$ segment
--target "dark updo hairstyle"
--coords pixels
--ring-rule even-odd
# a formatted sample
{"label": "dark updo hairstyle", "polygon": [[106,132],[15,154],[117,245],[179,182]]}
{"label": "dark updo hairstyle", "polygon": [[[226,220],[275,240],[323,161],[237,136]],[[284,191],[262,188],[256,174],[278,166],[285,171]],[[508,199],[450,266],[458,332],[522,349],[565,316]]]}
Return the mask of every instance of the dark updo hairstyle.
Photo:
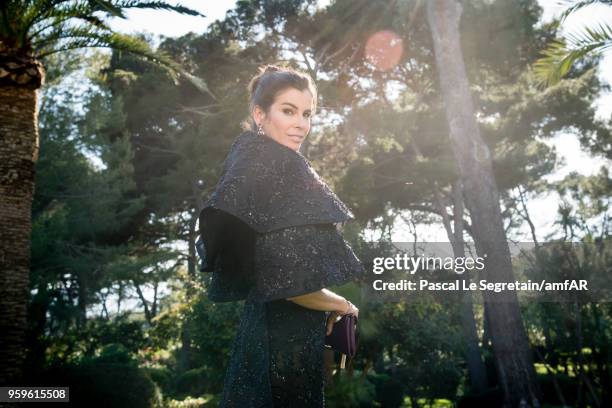
{"label": "dark updo hairstyle", "polygon": [[309,74],[287,67],[283,67],[275,65],[267,65],[259,67],[259,73],[252,78],[248,86],[249,98],[249,119],[242,122],[242,127],[246,130],[256,131],[257,127],[252,115],[253,110],[256,106],[260,106],[267,114],[277,95],[277,94],[289,88],[294,88],[300,91],[308,90],[313,95],[313,110],[312,114],[314,114],[317,104],[317,91],[314,82]]}

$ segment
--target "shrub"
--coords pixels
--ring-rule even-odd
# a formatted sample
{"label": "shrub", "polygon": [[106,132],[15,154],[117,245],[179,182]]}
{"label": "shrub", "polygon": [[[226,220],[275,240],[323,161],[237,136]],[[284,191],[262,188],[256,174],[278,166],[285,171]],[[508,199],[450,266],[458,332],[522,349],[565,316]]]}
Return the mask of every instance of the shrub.
{"label": "shrub", "polygon": [[201,395],[209,391],[209,378],[207,374],[208,370],[204,367],[189,370],[183,373],[177,378],[175,390],[180,395]]}
{"label": "shrub", "polygon": [[342,371],[333,377],[333,382],[326,390],[326,406],[332,408],[351,407],[371,407],[376,394],[375,386],[366,378],[362,376],[360,370],[354,370],[352,376]]}
{"label": "shrub", "polygon": [[101,406],[119,408],[148,408],[161,406],[161,394],[155,384],[144,371],[132,364],[93,362],[78,363],[52,367],[42,372],[34,379],[29,379],[29,385],[50,386],[60,386],[69,387],[70,393],[70,402],[67,406],[81,407],[86,406]]}
{"label": "shrub", "polygon": [[404,386],[395,378],[387,374],[368,374],[368,380],[375,385],[376,395],[374,400],[380,402],[382,407],[389,408],[394,408],[401,407],[404,403]]}

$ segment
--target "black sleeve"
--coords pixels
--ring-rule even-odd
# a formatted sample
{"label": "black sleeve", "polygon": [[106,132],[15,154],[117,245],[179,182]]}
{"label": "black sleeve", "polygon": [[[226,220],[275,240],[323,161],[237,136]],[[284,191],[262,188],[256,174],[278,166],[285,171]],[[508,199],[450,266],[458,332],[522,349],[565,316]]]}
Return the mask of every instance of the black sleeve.
{"label": "black sleeve", "polygon": [[363,266],[337,230],[332,224],[322,224],[291,227],[258,235],[255,244],[255,285],[254,289],[256,298],[262,301],[268,301],[307,294],[330,286],[343,284],[361,278],[364,272]]}
{"label": "black sleeve", "polygon": [[200,237],[196,243],[196,248],[201,260],[199,270],[203,272],[212,272],[207,288],[209,299],[218,302],[242,300],[246,298],[253,285],[253,255],[255,234],[253,230],[237,218],[223,211],[210,207],[202,211],[199,218]]}

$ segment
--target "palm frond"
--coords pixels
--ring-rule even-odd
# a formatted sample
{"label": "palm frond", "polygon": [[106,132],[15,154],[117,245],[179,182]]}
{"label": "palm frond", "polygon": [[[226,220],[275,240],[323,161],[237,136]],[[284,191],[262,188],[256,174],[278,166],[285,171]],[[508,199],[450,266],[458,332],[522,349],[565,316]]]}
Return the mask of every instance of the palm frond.
{"label": "palm frond", "polygon": [[66,39],[75,39],[80,38],[90,40],[98,37],[103,39],[110,34],[110,32],[101,30],[94,26],[86,25],[75,25],[68,27],[61,25],[54,26],[52,31],[45,32],[44,35],[32,42],[33,47],[37,50],[37,57],[42,58],[46,54],[47,48],[59,45]]}
{"label": "palm frond", "polygon": [[612,6],[612,0],[582,0],[578,1],[574,0],[566,0],[558,2],[560,6],[561,5],[567,7],[560,16],[560,23],[564,22],[567,18],[570,15],[581,9],[591,5],[597,4],[601,4],[608,5]]}
{"label": "palm frond", "polygon": [[109,48],[127,52],[136,55],[165,69],[172,79],[176,81],[180,78],[184,78],[202,92],[209,94],[213,99],[217,99],[205,82],[201,79],[192,75],[165,53],[153,50],[147,42],[142,39],[132,36],[110,32],[100,32],[93,27],[80,26],[68,29],[61,32],[56,32],[52,39],[42,40],[35,44],[41,52],[37,57],[42,59],[55,53],[79,48]]}
{"label": "palm frond", "polygon": [[611,48],[612,48],[612,25],[602,24],[595,28],[586,28],[581,32],[568,34],[566,39],[554,41],[547,49],[542,52],[542,57],[534,63],[534,70],[537,80],[541,85],[550,86],[557,84],[570,70],[574,63],[589,54],[597,55]]}
{"label": "palm frond", "polygon": [[571,48],[581,48],[581,47],[594,45],[598,46],[599,44],[603,45],[612,41],[612,25],[600,23],[596,28],[585,27],[582,31],[567,34],[566,36],[568,43]]}
{"label": "palm frond", "polygon": [[24,7],[21,3],[16,0],[9,0],[2,3],[0,3],[0,37],[7,38],[15,38],[21,21],[19,17],[23,13]]}
{"label": "palm frond", "polygon": [[113,6],[119,9],[128,9],[132,8],[145,9],[149,9],[173,11],[177,12],[181,14],[188,14],[186,15],[205,17],[205,15],[197,11],[179,4],[173,5],[168,4],[164,1],[151,1],[129,0],[116,0],[111,2]]}
{"label": "palm frond", "polygon": [[578,52],[569,50],[565,41],[561,40],[557,40],[549,45],[547,49],[542,52],[542,57],[534,63],[534,71],[537,82],[542,86],[552,86],[558,83],[569,71],[574,62],[585,54],[584,52]]}
{"label": "palm frond", "polygon": [[115,33],[98,13],[122,18],[126,17],[124,13],[126,9],[142,9],[165,10],[195,16],[205,16],[197,11],[181,5],[172,5],[164,1],[126,0],[0,0],[0,37],[13,42],[13,46],[32,49],[35,58],[41,59],[61,51],[79,48],[100,47],[125,51],[137,55],[166,69],[172,78],[182,77],[186,79],[201,91],[207,93],[216,99],[204,81],[187,72],[167,55],[153,50],[146,41],[126,35]]}
{"label": "palm frond", "polygon": [[32,1],[12,0],[6,0],[0,3],[0,36],[13,41],[14,46],[21,47],[27,46],[29,37],[29,30],[35,22],[55,12],[59,4],[68,2],[70,0],[44,0]]}
{"label": "palm frond", "polygon": [[115,17],[126,18],[124,12],[128,9],[141,9],[166,10],[188,15],[206,17],[199,12],[179,4],[175,5],[169,4],[165,1],[119,0],[84,0],[80,1],[68,0],[36,0],[32,1],[14,0],[2,0],[0,4],[0,37],[14,39],[17,46],[26,46],[31,38],[52,26],[62,23],[70,25],[70,20],[74,19],[84,21],[96,26],[111,30],[106,22],[97,13],[101,13]]}
{"label": "palm frond", "polygon": [[61,27],[73,25],[75,21],[81,21],[89,24],[97,28],[111,32],[111,28],[106,22],[99,17],[92,14],[91,9],[87,4],[71,4],[66,7],[58,7],[52,14],[39,16],[36,20],[32,22],[32,26],[29,30],[29,38],[33,41],[38,37],[43,36],[46,31],[54,27]]}
{"label": "palm frond", "polygon": [[112,1],[100,0],[90,0],[90,3],[94,12],[97,11],[103,11],[110,15],[121,18],[126,18],[121,7],[117,7]]}

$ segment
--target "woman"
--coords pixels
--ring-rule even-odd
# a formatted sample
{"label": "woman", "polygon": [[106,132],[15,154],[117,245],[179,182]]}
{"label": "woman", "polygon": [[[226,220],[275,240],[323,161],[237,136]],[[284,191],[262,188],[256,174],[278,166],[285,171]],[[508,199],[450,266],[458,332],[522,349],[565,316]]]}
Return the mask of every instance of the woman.
{"label": "woman", "polygon": [[225,407],[324,407],[324,370],[323,357],[325,337],[339,316],[346,314],[358,315],[358,309],[349,301],[325,288],[355,280],[364,269],[335,227],[353,217],[348,209],[319,177],[298,150],[309,132],[318,94],[309,75],[290,69],[267,65],[249,83],[251,121],[244,126],[249,128],[236,139],[225,161],[223,173],[215,191],[200,213],[200,239],[196,245],[203,261],[199,270],[213,272],[208,287],[209,298],[214,301],[246,300],[239,330],[233,345],[221,403]]}

